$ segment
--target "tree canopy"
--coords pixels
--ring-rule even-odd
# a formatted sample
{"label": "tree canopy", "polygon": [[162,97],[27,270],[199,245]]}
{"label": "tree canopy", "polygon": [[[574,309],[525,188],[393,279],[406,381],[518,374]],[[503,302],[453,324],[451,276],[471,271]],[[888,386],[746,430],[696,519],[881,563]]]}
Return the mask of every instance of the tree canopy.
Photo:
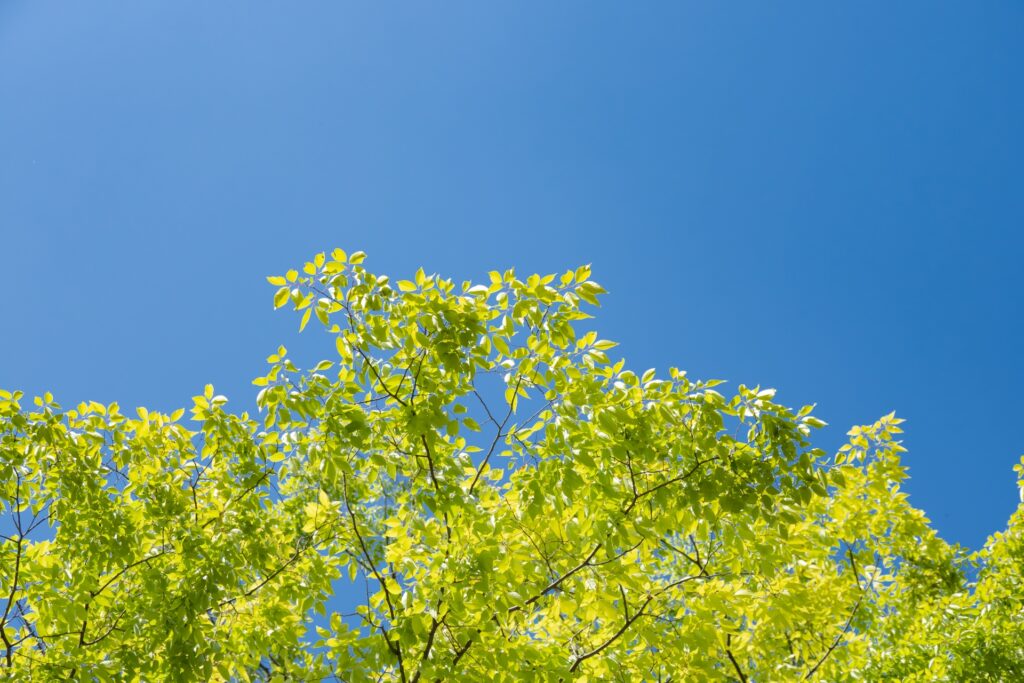
{"label": "tree canopy", "polygon": [[189,417],[91,402],[63,408],[48,394],[29,401],[18,391],[0,391],[0,636],[0,672],[9,680],[421,681],[474,680],[557,681],[1024,680],[1024,511],[975,554],[945,543],[902,491],[900,420],[891,414],[849,431],[850,442],[831,456],[811,444],[813,431],[824,424],[808,406],[793,409],[777,401],[775,390],[691,379],[680,369],[631,371],[587,322],[603,291],[585,267],[545,276],[492,271],[484,284],[453,282],[420,270],[409,280],[392,280],[364,269],[364,254],[338,250],[273,278],[275,308],[290,307],[326,332],[325,360],[303,370],[279,347],[257,379],[259,413],[232,413],[211,385],[194,398]]}

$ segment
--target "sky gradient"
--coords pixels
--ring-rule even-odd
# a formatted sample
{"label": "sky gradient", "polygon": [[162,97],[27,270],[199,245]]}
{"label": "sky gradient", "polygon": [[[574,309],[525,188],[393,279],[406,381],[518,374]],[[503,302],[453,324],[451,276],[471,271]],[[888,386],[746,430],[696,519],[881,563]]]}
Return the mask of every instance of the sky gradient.
{"label": "sky gradient", "polygon": [[847,428],[894,410],[906,420],[911,502],[927,511],[944,537],[976,548],[1004,523],[1019,499],[1011,469],[1024,451],[1022,387],[1024,159],[1024,5],[1015,2],[901,3],[491,3],[38,2],[0,4],[0,387],[52,393],[67,405],[86,399],[171,410],[213,382],[238,411],[254,405],[253,378],[279,342],[306,359],[331,356],[334,344],[311,330],[297,337],[295,316],[272,311],[268,276],[336,246],[367,251],[370,270],[406,277],[418,267],[459,279],[483,279],[491,268],[551,272],[589,262],[610,294],[595,324],[634,368],[681,366],[693,376],[776,387],[783,403],[814,403],[831,426],[818,435],[822,447],[837,448]]}

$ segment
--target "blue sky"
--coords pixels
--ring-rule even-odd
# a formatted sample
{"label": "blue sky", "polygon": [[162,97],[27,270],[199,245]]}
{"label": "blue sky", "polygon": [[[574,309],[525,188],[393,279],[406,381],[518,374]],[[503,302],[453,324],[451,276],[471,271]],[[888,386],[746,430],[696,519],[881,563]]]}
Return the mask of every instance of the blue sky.
{"label": "blue sky", "polygon": [[694,376],[773,386],[789,404],[815,403],[832,426],[819,436],[823,447],[836,448],[847,428],[894,410],[906,418],[910,492],[947,539],[976,547],[1003,525],[1018,500],[1011,467],[1024,451],[1022,321],[1024,54],[1024,7],[1019,3],[478,3],[4,2],[0,15],[0,386],[54,394],[68,405],[86,398],[167,409],[186,404],[209,381],[246,409],[265,356],[282,342],[308,358],[331,355],[332,346],[316,335],[296,336],[294,316],[271,312],[271,289],[264,279],[333,246],[366,250],[370,268],[399,277],[422,267],[461,279],[480,278],[495,267],[548,272],[588,262],[610,294],[596,324],[635,368],[679,366]]}

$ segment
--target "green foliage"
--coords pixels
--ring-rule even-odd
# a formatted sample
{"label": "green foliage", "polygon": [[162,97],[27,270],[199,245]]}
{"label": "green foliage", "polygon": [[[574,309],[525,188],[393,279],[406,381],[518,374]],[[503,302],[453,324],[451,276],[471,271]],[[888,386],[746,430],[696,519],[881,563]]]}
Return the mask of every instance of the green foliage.
{"label": "green foliage", "polygon": [[[329,333],[330,358],[302,371],[280,347],[257,380],[259,416],[233,415],[211,386],[193,400],[191,428],[182,424],[183,412],[123,414],[117,405],[84,404],[65,410],[46,395],[27,408],[20,393],[0,392],[0,500],[7,520],[0,546],[0,672],[17,680],[274,680],[529,680],[776,681],[801,680],[1023,680],[1024,511],[974,556],[944,543],[901,491],[900,420],[893,415],[850,431],[850,443],[832,458],[810,444],[811,432],[824,424],[808,406],[795,411],[775,401],[775,390],[740,386],[732,397],[679,371],[635,373],[607,354],[616,345],[579,328],[603,291],[585,266],[557,277],[491,272],[487,284],[456,283],[422,272],[395,282],[364,270],[363,254],[336,250],[275,278],[274,307],[294,307],[304,329],[313,319]],[[366,596],[352,613],[327,613],[328,598],[336,591]]]}

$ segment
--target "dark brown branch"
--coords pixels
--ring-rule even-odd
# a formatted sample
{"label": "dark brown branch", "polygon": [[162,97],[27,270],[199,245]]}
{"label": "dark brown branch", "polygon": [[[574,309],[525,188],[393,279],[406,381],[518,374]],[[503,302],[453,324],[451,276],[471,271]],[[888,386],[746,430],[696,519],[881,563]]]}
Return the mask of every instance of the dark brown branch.
{"label": "dark brown branch", "polygon": [[0,620],[0,635],[6,648],[5,658],[8,667],[12,667],[13,646],[6,633],[6,624],[12,607],[14,603],[20,577],[20,567],[24,537],[22,532],[21,517],[20,495],[21,477],[19,472],[15,469],[17,480],[15,492],[15,510],[16,518],[15,523],[18,533],[16,548],[15,564],[10,592],[4,612]]}
{"label": "dark brown branch", "polygon": [[593,567],[597,567],[612,563],[620,559],[627,554],[635,550],[643,544],[648,539],[641,538],[638,542],[620,552],[605,560],[588,563]]}
{"label": "dark brown branch", "polygon": [[[443,604],[445,593],[445,589],[442,585],[436,607],[436,612],[432,617],[432,621],[427,640],[421,659],[421,663],[412,679],[412,683],[416,683],[420,679],[423,666],[427,661],[431,652],[438,627],[444,622],[445,617],[439,617]],[[450,555],[451,531],[447,513],[444,513],[444,519],[447,535],[447,543],[445,549],[444,564],[446,564]]]}
{"label": "dark brown branch", "polygon": [[[357,520],[349,500],[349,494],[347,484],[347,476],[342,472],[344,503],[352,524],[353,531],[374,577],[381,585],[392,623],[396,615],[386,580],[378,570],[370,554],[367,546],[358,528]],[[387,629],[381,626],[381,630],[387,645],[396,656],[398,660],[400,674],[403,683],[407,680],[400,643],[392,643]]]}
{"label": "dark brown branch", "polygon": [[174,551],[166,549],[131,563],[127,565],[110,577],[107,581],[94,591],[90,591],[90,596],[94,598],[101,593],[115,581],[133,568]]}
{"label": "dark brown branch", "polygon": [[304,551],[311,546],[307,546],[301,548],[294,552],[288,560],[252,587],[242,594],[243,597],[250,597],[275,578],[297,561]]}
{"label": "dark brown branch", "polygon": [[386,394],[392,398],[402,406],[407,407],[407,403],[389,388],[371,360],[363,349],[354,344],[352,345],[362,358]]}
{"label": "dark brown branch", "polygon": [[473,389],[472,393],[474,394],[484,409],[487,414],[489,419],[494,425],[499,427],[500,432],[500,425],[491,412],[488,406],[482,397],[476,389]]}
{"label": "dark brown branch", "polygon": [[474,641],[474,637],[470,637],[466,642],[460,649],[456,651],[456,655],[453,659],[452,664],[453,668],[461,659],[467,652]]}
{"label": "dark brown branch", "polygon": [[[118,623],[127,610],[122,610],[115,618],[108,629],[101,635],[91,640],[80,640],[80,644],[84,646],[90,646],[100,642],[110,635],[116,628]],[[84,634],[84,628],[83,630],[83,636]]]}
{"label": "dark brown branch", "polygon": [[428,467],[432,483],[436,493],[440,493],[436,475],[433,457],[425,434],[420,434],[421,442],[425,450],[428,463]]}
{"label": "dark brown branch", "polygon": [[629,513],[640,500],[672,484],[686,480],[695,473],[700,467],[709,463],[720,459],[718,455],[704,460],[696,462],[692,468],[685,473],[662,482],[646,490],[639,493],[634,493],[633,498],[627,506],[623,509],[623,513]]}
{"label": "dark brown branch", "polygon": [[[706,562],[703,565],[699,560],[699,550],[696,558],[690,555],[680,548],[672,544],[665,539],[661,539],[661,541],[666,547],[679,554],[696,566],[700,571],[702,575],[707,575]],[[696,550],[696,545],[694,542],[694,546]]]}
{"label": "dark brown branch", "polygon": [[[566,580],[581,570],[588,566],[592,566],[591,561],[603,544],[599,542],[595,547],[582,562],[551,582],[544,588],[534,595],[521,605],[517,605],[509,608],[507,613],[511,614],[522,610],[526,607],[536,602],[549,592],[556,589]],[[470,637],[462,647],[457,651],[452,663],[454,667],[458,662],[469,649],[474,641],[474,637]],[[500,623],[497,618],[497,614],[493,614],[491,618],[500,627]],[[476,633],[480,633],[479,628]]]}
{"label": "dark brown branch", "polygon": [[[844,637],[850,630],[852,622],[860,607],[864,596],[863,588],[856,602],[840,633],[835,638],[827,650],[822,655],[815,665],[810,669],[804,677],[804,681],[810,679],[838,646]],[[858,586],[860,586],[859,576],[857,576]]]}
{"label": "dark brown branch", "polygon": [[599,654],[622,636],[635,621],[643,615],[646,608],[654,598],[649,595],[639,609],[610,637],[602,644],[590,651],[578,657],[570,669],[571,674],[576,672],[580,665],[586,660]]}
{"label": "dark brown branch", "polygon": [[88,623],[88,613],[91,603],[87,602],[84,607],[86,613],[79,631],[79,637],[78,644],[80,647],[85,645],[86,640],[85,636]]}
{"label": "dark brown branch", "polygon": [[726,643],[726,653],[741,682],[742,683],[748,683],[748,679],[742,670],[739,664],[731,651],[731,634],[727,634]]}
{"label": "dark brown branch", "polygon": [[274,471],[268,468],[263,473],[255,482],[228,501],[217,515],[202,524],[200,528],[204,529],[215,521],[221,519],[230,506],[236,503],[246,496],[255,491],[269,476]]}
{"label": "dark brown branch", "polygon": [[539,592],[530,598],[520,606],[514,606],[508,609],[509,613],[519,611],[532,604],[549,592],[556,589],[566,580],[581,570],[590,565],[593,558],[602,546],[599,542],[586,558],[586,559],[567,572],[550,583]]}
{"label": "dark brown branch", "polygon": [[858,588],[863,589],[863,588],[859,572],[856,563],[855,557],[851,546],[847,545],[847,552],[851,567],[857,582]]}
{"label": "dark brown branch", "polygon": [[[414,406],[419,377],[422,370],[423,364],[428,351],[427,349],[422,349],[419,354],[419,361],[416,372],[414,373],[412,386],[410,390],[409,400],[410,406]],[[403,375],[396,392],[400,394],[402,386],[411,368],[411,363]]]}
{"label": "dark brown branch", "polygon": [[422,671],[422,667],[426,662],[432,649],[436,633],[443,619],[438,619],[435,615],[432,619],[431,627],[429,631],[427,640],[421,660],[421,665],[412,678],[410,683],[417,683],[421,676]]}
{"label": "dark brown branch", "polygon": [[504,435],[504,429],[513,413],[513,407],[522,381],[522,377],[518,377],[516,383],[512,401],[506,414],[502,422],[498,424],[488,410],[488,414],[493,422],[497,425],[497,432],[485,456],[477,469],[468,491],[469,495],[472,493],[481,476],[484,469],[488,464],[500,440]]}

